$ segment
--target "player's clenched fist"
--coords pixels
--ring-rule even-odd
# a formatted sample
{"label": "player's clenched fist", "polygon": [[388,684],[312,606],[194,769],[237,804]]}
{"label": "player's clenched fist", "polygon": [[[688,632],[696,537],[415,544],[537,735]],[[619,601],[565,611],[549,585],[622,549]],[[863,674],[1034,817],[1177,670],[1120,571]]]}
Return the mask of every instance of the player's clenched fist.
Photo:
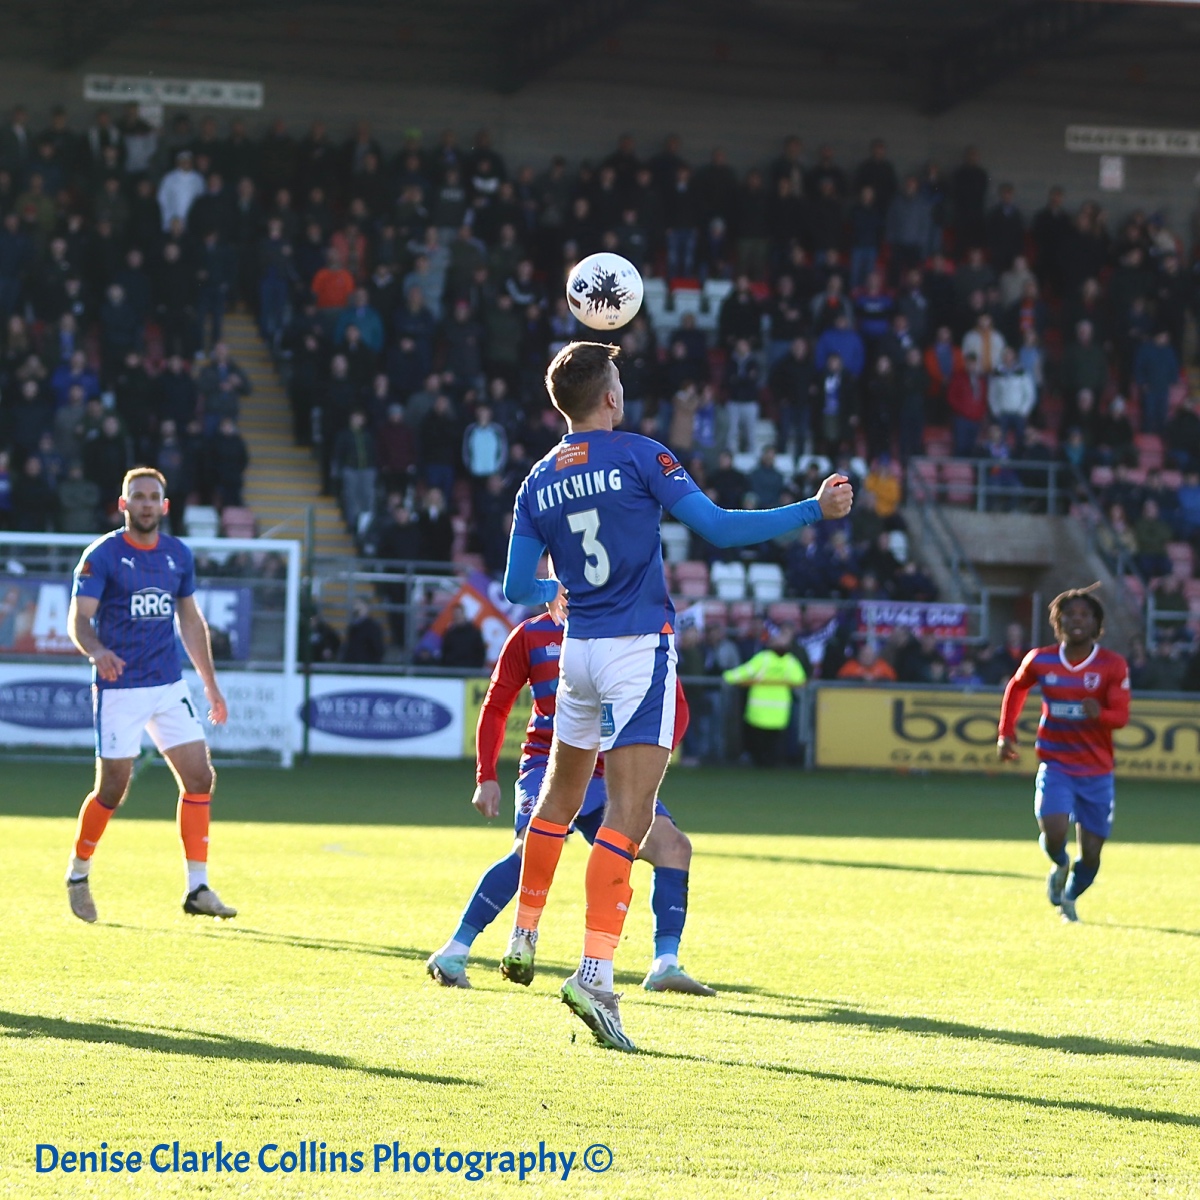
{"label": "player's clenched fist", "polygon": [[472,804],[482,816],[490,820],[497,817],[500,810],[501,794],[498,782],[494,780],[487,780],[477,786],[472,799]]}
{"label": "player's clenched fist", "polygon": [[853,490],[846,476],[836,473],[823,480],[816,497],[821,509],[822,515],[825,519],[836,519],[846,516],[851,510],[853,499]]}

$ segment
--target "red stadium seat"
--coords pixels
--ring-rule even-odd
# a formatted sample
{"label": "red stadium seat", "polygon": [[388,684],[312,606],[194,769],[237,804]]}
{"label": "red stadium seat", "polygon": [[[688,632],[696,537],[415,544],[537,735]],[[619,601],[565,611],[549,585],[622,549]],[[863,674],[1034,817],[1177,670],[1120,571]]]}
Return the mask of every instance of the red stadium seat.
{"label": "red stadium seat", "polygon": [[1140,577],[1129,575],[1123,578],[1123,583],[1127,591],[1140,606],[1144,602],[1145,596],[1145,587]]}
{"label": "red stadium seat", "polygon": [[728,618],[727,608],[724,602],[717,600],[706,600],[703,605],[704,618],[706,625],[716,625],[723,626],[727,624]]}
{"label": "red stadium seat", "polygon": [[1102,465],[1094,466],[1091,472],[1090,479],[1091,485],[1095,488],[1102,488],[1110,486],[1114,480],[1114,472],[1111,467]]}
{"label": "red stadium seat", "polygon": [[975,469],[967,463],[950,461],[940,464],[941,477],[945,487],[945,498],[947,503],[958,505],[969,505],[975,502]]}
{"label": "red stadium seat", "polygon": [[1190,579],[1184,582],[1184,593],[1190,603],[1194,601],[1200,601],[1200,579]]}
{"label": "red stadium seat", "polygon": [[251,509],[243,507],[226,507],[221,513],[220,520],[222,535],[226,537],[245,538],[254,538],[257,534],[257,520],[254,513]]}
{"label": "red stadium seat", "polygon": [[1138,455],[1139,467],[1148,470],[1159,469],[1163,466],[1164,456],[1162,440],[1157,434],[1140,434],[1135,436],[1134,440]]}
{"label": "red stadium seat", "polygon": [[1148,471],[1145,467],[1140,465],[1136,468],[1129,468],[1127,478],[1129,482],[1135,485],[1140,486],[1144,485]]}
{"label": "red stadium seat", "polygon": [[1192,546],[1186,542],[1172,542],[1167,545],[1167,552],[1172,564],[1172,573],[1186,579],[1190,579],[1194,572],[1194,552]]}
{"label": "red stadium seat", "polygon": [[1163,488],[1170,490],[1178,490],[1182,485],[1183,479],[1181,471],[1170,469],[1162,469],[1160,476]]}
{"label": "red stadium seat", "polygon": [[804,622],[805,629],[810,631],[822,628],[837,615],[837,606],[832,604],[810,603],[805,605]]}
{"label": "red stadium seat", "polygon": [[799,628],[802,616],[801,606],[798,602],[790,601],[779,601],[768,606],[767,613],[770,620],[779,625],[788,624]]}
{"label": "red stadium seat", "polygon": [[751,601],[735,601],[730,603],[727,610],[730,623],[736,627],[750,623],[755,617],[755,604]]}

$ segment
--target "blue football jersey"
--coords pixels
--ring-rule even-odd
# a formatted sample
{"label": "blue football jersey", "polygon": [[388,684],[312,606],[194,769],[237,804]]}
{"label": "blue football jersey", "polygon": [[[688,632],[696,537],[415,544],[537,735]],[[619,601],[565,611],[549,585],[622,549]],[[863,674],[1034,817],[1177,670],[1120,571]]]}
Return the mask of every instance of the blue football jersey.
{"label": "blue football jersey", "polygon": [[179,681],[182,665],[174,618],[177,599],[193,595],[196,586],[192,551],[176,537],[160,533],[154,548],[138,547],[119,529],[93,542],[84,552],[74,574],[73,595],[95,598],[100,602],[93,624],[102,643],[125,661],[124,673],[113,683],[92,676],[100,689],[158,686]]}
{"label": "blue football jersey", "polygon": [[620,431],[593,431],[566,435],[557,448],[535,465],[517,495],[512,535],[539,540],[552,556],[556,574],[570,595],[567,637],[585,639],[659,633],[673,626],[674,611],[665,582],[660,537],[661,512],[699,489],[675,456],[660,443],[636,434]]}

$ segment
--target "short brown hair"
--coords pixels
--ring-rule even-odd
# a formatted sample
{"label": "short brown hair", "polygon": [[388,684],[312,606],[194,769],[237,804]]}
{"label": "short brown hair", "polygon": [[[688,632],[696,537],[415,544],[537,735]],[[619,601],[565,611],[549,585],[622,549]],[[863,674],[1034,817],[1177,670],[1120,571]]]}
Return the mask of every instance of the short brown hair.
{"label": "short brown hair", "polygon": [[593,342],[570,342],[557,353],[547,368],[545,383],[554,406],[568,418],[578,419],[586,416],[597,406],[610,381],[609,366],[617,357],[619,350],[616,346]]}
{"label": "short brown hair", "polygon": [[121,494],[124,495],[133,480],[140,477],[152,477],[158,481],[165,497],[167,493],[167,482],[165,476],[158,470],[152,467],[144,466],[138,466],[129,470],[125,475],[122,482]]}

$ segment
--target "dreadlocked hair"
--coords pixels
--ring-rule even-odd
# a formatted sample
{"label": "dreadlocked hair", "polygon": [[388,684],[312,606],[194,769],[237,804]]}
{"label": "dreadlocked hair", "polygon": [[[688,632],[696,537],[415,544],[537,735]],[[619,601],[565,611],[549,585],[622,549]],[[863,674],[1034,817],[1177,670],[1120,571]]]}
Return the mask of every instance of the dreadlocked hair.
{"label": "dreadlocked hair", "polygon": [[1094,594],[1101,586],[1100,581],[1083,588],[1069,589],[1055,597],[1049,604],[1049,622],[1057,639],[1062,641],[1062,614],[1067,604],[1077,600],[1083,600],[1090,606],[1097,623],[1097,638],[1103,634],[1105,613],[1103,607]]}

